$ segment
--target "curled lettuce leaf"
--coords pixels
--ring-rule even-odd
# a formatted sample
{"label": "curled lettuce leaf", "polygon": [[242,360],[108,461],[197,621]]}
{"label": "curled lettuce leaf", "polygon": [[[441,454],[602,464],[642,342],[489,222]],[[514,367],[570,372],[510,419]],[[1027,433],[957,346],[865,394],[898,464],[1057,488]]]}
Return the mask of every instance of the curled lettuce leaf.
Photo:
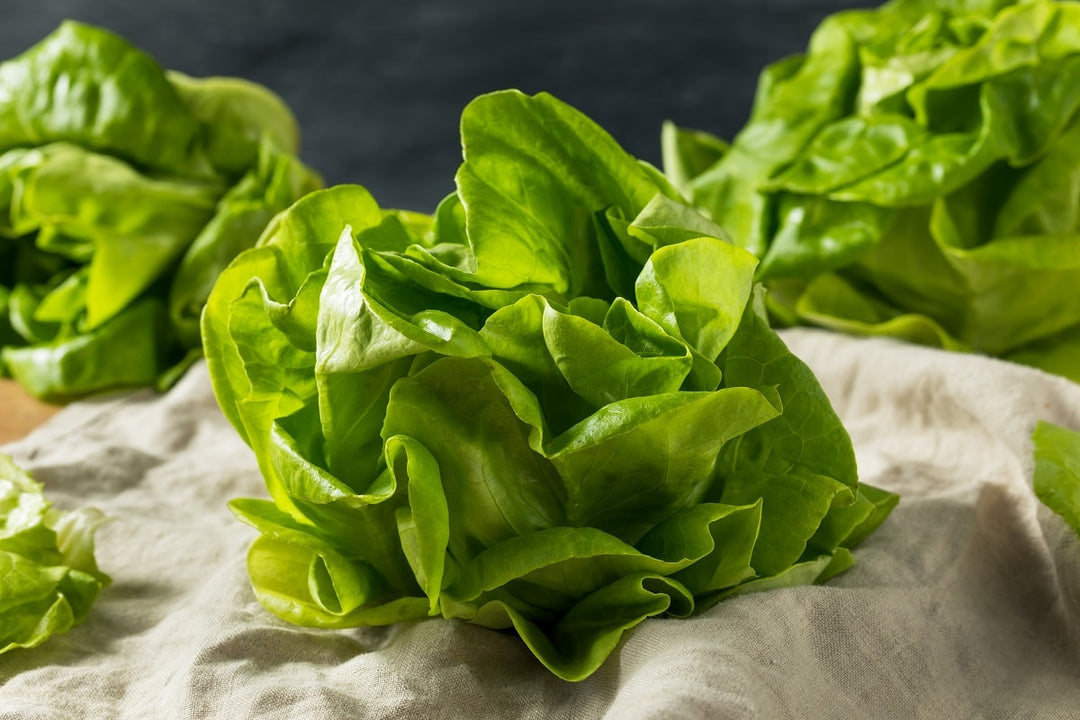
{"label": "curled lettuce leaf", "polygon": [[957,350],[969,350],[1016,360],[1080,381],[1080,213],[1075,183],[1080,174],[1080,35],[1080,5],[1055,0],[951,2],[943,0],[894,0],[877,9],[845,11],[826,18],[811,38],[806,55],[784,59],[763,71],[751,119],[727,149],[703,133],[666,129],[665,167],[703,212],[730,231],[734,240],[762,259],[756,277],[771,286],[770,309],[784,323],[809,323],[863,335],[882,335]]}
{"label": "curled lettuce leaf", "polygon": [[110,579],[98,569],[94,557],[93,533],[105,518],[96,508],[85,508],[70,512],[55,511],[44,498],[42,486],[15,465],[8,456],[0,453],[0,653],[40,645],[52,635],[66,632],[84,620],[101,589],[110,583]]}
{"label": "curled lettuce leaf", "polygon": [[260,533],[247,558],[254,591],[266,608],[294,623],[322,627],[370,626],[438,615],[516,632],[543,664],[563,679],[580,680],[597,670],[625,632],[650,616],[687,616],[733,594],[825,579],[851,566],[850,548],[883,521],[897,497],[859,484],[850,439],[810,370],[790,353],[766,321],[762,291],[753,281],[757,260],[689,206],[659,172],[629,156],[594,122],[552,97],[508,91],[481,96],[465,107],[461,125],[465,161],[457,174],[457,188],[430,217],[379,208],[365,188],[343,185],[308,195],[275,219],[255,248],[241,253],[218,280],[205,309],[202,328],[214,391],[227,417],[255,451],[271,499],[235,499],[232,510]]}
{"label": "curled lettuce leaf", "polygon": [[165,71],[152,58],[110,32],[66,21],[54,33],[19,56],[0,64],[0,368],[39,397],[65,399],[115,387],[167,384],[200,352],[199,317],[213,282],[235,255],[252,246],[272,217],[321,181],[296,158],[298,138],[295,121],[283,102],[264,87],[232,78],[196,79]]}

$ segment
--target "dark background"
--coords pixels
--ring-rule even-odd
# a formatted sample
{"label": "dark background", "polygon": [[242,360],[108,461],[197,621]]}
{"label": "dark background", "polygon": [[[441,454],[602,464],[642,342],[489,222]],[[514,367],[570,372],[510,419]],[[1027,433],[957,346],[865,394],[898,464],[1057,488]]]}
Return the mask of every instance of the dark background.
{"label": "dark background", "polygon": [[659,129],[664,118],[730,138],[747,119],[759,70],[766,64],[804,49],[811,32],[825,15],[846,8],[877,4],[861,0],[575,0],[540,3],[508,0],[398,0],[391,2],[332,0],[23,0],[4,3],[0,34],[0,58],[18,55],[68,17],[107,27],[154,55],[165,66],[193,75],[237,75],[260,82],[279,92],[297,115],[303,135],[303,159],[322,173],[328,183],[357,182],[367,186],[383,206],[429,211],[453,186],[453,174],[461,157],[456,125],[462,107],[478,93],[512,87],[531,93],[546,90],[584,111],[614,135],[629,152],[659,165]]}

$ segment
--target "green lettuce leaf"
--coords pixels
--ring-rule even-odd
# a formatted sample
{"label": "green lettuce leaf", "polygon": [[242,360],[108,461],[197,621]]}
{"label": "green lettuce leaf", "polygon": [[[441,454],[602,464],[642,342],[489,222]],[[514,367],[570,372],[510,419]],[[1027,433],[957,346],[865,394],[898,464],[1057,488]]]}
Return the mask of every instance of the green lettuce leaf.
{"label": "green lettuce leaf", "polygon": [[116,387],[168,384],[199,355],[199,317],[216,277],[238,253],[252,246],[275,214],[321,183],[296,157],[298,139],[295,120],[280,99],[264,88],[235,78],[197,79],[165,71],[149,56],[110,32],[68,21],[28,52],[0,64],[0,237],[0,373],[9,374],[37,396],[62,400]]}
{"label": "green lettuce leaf", "polygon": [[563,679],[581,680],[596,670],[628,630],[651,616],[688,616],[739,590],[822,580],[852,564],[849,548],[884,520],[896,496],[859,485],[851,442],[810,370],[792,355],[767,323],[753,255],[729,241],[722,229],[686,205],[670,182],[629,156],[594,122],[551,96],[505,91],[478,97],[464,111],[458,188],[430,217],[380,209],[363,187],[340,186],[308,195],[276,218],[256,247],[241,253],[222,273],[207,302],[201,327],[215,393],[227,417],[255,451],[271,500],[234,500],[233,512],[260,533],[247,558],[254,592],[268,609],[292,622],[321,627],[372,625],[438,616],[516,632],[542,663]]}
{"label": "green lettuce leaf", "polygon": [[963,2],[940,0],[894,0],[877,9],[845,11],[826,18],[812,37],[806,54],[776,62],[762,74],[751,119],[723,152],[715,140],[686,130],[665,129],[665,164],[671,179],[685,189],[695,205],[762,260],[756,277],[776,291],[769,308],[781,322],[814,324],[863,335],[883,335],[926,344],[1005,357],[1080,380],[1076,335],[1080,326],[1080,218],[1075,187],[1080,165],[1080,38],[1072,30],[1080,21],[1078,5],[1054,0]]}
{"label": "green lettuce leaf", "polygon": [[93,507],[64,513],[53,509],[43,496],[43,487],[15,465],[8,456],[0,453],[0,653],[39,645],[55,634],[64,633],[84,620],[101,589],[110,583],[110,578],[98,569],[93,553],[93,534],[105,517]]}
{"label": "green lettuce leaf", "polygon": [[1063,519],[1080,536],[1080,433],[1046,422],[1039,422],[1033,434],[1035,467],[1033,478],[1034,491],[1040,500]]}

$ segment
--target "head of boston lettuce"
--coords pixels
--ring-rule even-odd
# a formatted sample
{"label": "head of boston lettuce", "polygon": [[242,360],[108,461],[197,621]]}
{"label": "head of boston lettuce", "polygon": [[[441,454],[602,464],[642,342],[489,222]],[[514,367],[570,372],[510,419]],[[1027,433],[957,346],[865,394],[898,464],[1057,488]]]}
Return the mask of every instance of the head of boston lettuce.
{"label": "head of boston lettuce", "polygon": [[729,147],[705,134],[666,128],[665,168],[704,213],[728,230],[735,241],[761,258],[757,278],[770,286],[770,309],[785,322],[815,324],[858,334],[887,336],[941,347],[995,355],[1080,380],[1080,43],[1080,3],[1054,0],[894,0],[879,8],[844,11],[826,18],[812,36],[806,53],[776,62],[762,73],[751,118]]}
{"label": "head of boston lettuce", "polygon": [[878,527],[897,498],[858,482],[852,443],[810,370],[790,353],[766,321],[754,258],[693,209],[658,171],[628,155],[597,124],[551,96],[506,91],[480,96],[467,106],[460,121],[464,158],[451,193],[431,215],[382,209],[364,188],[344,185],[308,195],[276,218],[254,248],[240,254],[219,278],[206,306],[201,327],[214,389],[225,414],[254,450],[271,498],[233,500],[233,512],[260,532],[248,555],[254,592],[267,608],[293,623],[321,627],[376,625],[440,616],[516,632],[539,661],[563,679],[582,680],[598,668],[626,631],[652,616],[686,616],[734,594],[825,580],[853,564],[849,548]]}
{"label": "head of boston lettuce", "polygon": [[234,78],[193,78],[163,69],[153,58],[108,31],[69,21],[23,54],[0,64],[0,375],[9,374],[33,394],[53,399],[67,399],[116,387],[169,384],[199,352],[198,317],[216,277],[239,251],[252,246],[273,215],[321,183],[297,158],[297,126],[285,103],[264,87]]}

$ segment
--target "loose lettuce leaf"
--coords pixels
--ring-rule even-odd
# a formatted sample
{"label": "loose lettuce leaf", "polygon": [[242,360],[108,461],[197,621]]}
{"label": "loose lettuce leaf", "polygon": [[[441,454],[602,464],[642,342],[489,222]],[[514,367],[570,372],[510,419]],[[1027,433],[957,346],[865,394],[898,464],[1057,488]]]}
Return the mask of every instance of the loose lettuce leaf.
{"label": "loose lettuce leaf", "polygon": [[84,620],[101,589],[110,584],[110,579],[98,569],[93,553],[93,533],[105,517],[93,507],[69,512],[56,511],[44,498],[42,486],[15,465],[8,456],[0,454],[0,653],[40,645],[52,635],[66,632]]}
{"label": "loose lettuce leaf", "polygon": [[1044,504],[1060,516],[1080,536],[1080,433],[1046,422],[1039,422],[1033,434],[1035,466],[1033,480],[1035,493]]}
{"label": "loose lettuce leaf", "polygon": [[1080,379],[1074,335],[1080,324],[1080,302],[1074,288],[1080,279],[1080,240],[1075,185],[1080,159],[1080,37],[1071,31],[1080,20],[1076,4],[1051,0],[958,3],[941,0],[894,0],[877,9],[840,12],[824,20],[811,38],[806,54],[777,62],[762,74],[752,117],[727,149],[706,169],[686,159],[708,156],[690,131],[667,129],[665,157],[672,179],[687,189],[695,204],[762,260],[756,277],[778,291],[770,309],[784,322],[816,324],[858,334],[879,335],[1005,357]]}
{"label": "loose lettuce leaf", "polygon": [[118,386],[168,385],[199,355],[199,317],[213,282],[233,257],[252,246],[275,214],[321,183],[295,156],[298,142],[295,120],[280,99],[262,87],[232,78],[197,79],[165,71],[151,57],[109,32],[74,22],[67,22],[24,54],[0,64],[0,237],[0,353],[0,368],[38,396],[63,400]]}
{"label": "loose lettuce leaf", "polygon": [[222,274],[207,302],[201,325],[214,391],[227,417],[255,451],[271,500],[234,500],[236,516],[260,532],[247,558],[255,594],[268,609],[293,622],[320,627],[369,625],[440,616],[516,632],[542,663],[563,679],[581,680],[596,670],[629,629],[653,615],[684,617],[740,590],[822,580],[852,564],[849,548],[884,520],[896,497],[859,485],[850,441],[814,377],[769,327],[754,277],[757,260],[684,202],[670,183],[629,156],[590,119],[550,96],[506,91],[478,97],[464,110],[458,188],[430,217],[380,209],[364,188],[344,185],[308,195],[276,218],[256,247],[241,253]]}

